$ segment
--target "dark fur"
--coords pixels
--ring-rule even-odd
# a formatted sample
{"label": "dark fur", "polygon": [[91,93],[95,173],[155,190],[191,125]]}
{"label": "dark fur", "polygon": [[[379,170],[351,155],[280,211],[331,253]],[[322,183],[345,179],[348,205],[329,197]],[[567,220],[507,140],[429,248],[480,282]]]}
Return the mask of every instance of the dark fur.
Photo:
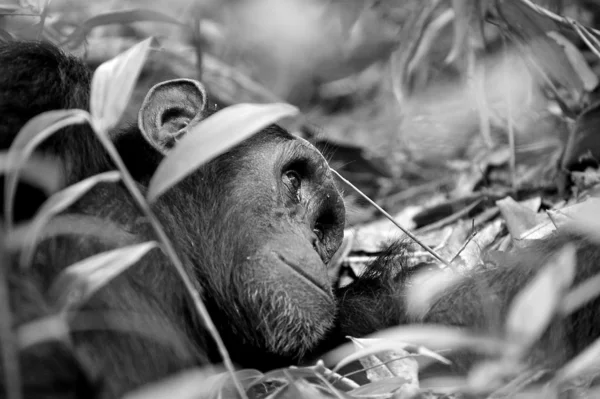
{"label": "dark fur", "polygon": [[[327,297],[278,264],[271,251],[282,251],[317,279],[327,275],[319,267],[328,261],[340,242],[343,225],[343,206],[322,157],[280,128],[273,125],[203,167],[162,196],[153,207],[199,290],[235,362],[240,366],[265,370],[300,362],[342,342],[346,335],[362,336],[393,325],[411,322],[434,322],[495,331],[512,296],[529,281],[534,271],[543,265],[550,248],[556,248],[555,241],[508,258],[504,266],[478,272],[440,298],[421,320],[408,317],[405,308],[404,287],[410,275],[398,269],[406,246],[395,243],[356,282]],[[217,362],[221,360],[170,263],[158,249],[153,251],[91,298],[70,324],[76,357],[88,372],[70,383],[90,387],[88,376],[100,383],[102,396],[112,397],[185,368]],[[48,45],[19,43],[0,46],[0,114],[7,116],[0,125],[2,145],[6,148],[24,122],[42,111],[65,108],[87,108],[90,74],[82,64]],[[87,215],[110,221],[120,230],[120,241],[99,235],[65,235],[42,242],[29,274],[19,277],[42,290],[42,302],[12,303],[17,315],[51,302],[48,290],[61,269],[93,254],[129,244],[155,239],[152,229],[121,185],[105,184],[96,188],[69,211],[72,215]],[[87,126],[68,128],[45,143],[40,152],[61,158],[68,184],[114,167]],[[162,157],[133,126],[115,135],[115,145],[143,191]],[[597,337],[596,314],[599,305],[595,302],[566,322],[556,324],[561,332],[552,342],[557,345],[569,343],[564,360]],[[279,172],[293,165],[306,179],[306,196],[300,204],[280,190]],[[578,281],[596,272],[599,258],[598,247],[580,240]],[[497,293],[501,311],[495,317],[484,308],[482,285]],[[306,230],[319,219],[330,225],[324,242],[317,244]]]}
{"label": "dark fur", "polygon": [[[532,279],[556,251],[568,243],[574,244],[577,249],[577,265],[573,287],[600,272],[600,246],[586,238],[570,234],[556,234],[544,240],[533,242],[525,248],[508,253],[495,252],[486,254],[484,263],[473,270],[463,280],[440,293],[425,313],[420,315],[409,314],[405,286],[410,283],[411,275],[405,270],[396,275],[392,271],[403,261],[397,256],[407,250],[401,243],[394,244],[372,264],[356,283],[341,291],[339,298],[340,308],[340,319],[338,325],[347,334],[359,337],[395,325],[418,323],[446,325],[459,327],[493,336],[502,336],[505,331],[506,317],[512,300]],[[532,348],[530,362],[552,368],[558,367],[579,353],[600,337],[600,299],[596,298],[568,317],[557,315],[539,342]],[[466,351],[445,355],[454,362],[451,368],[436,368],[436,372],[465,372],[482,356]]]}
{"label": "dark fur", "polygon": [[[266,370],[298,362],[322,340],[335,323],[336,301],[330,287],[321,293],[281,262],[292,262],[326,287],[327,281],[325,266],[341,242],[344,219],[343,203],[324,160],[317,151],[277,126],[271,126],[204,166],[159,198],[153,209],[199,290],[234,360],[238,365]],[[169,260],[158,250],[154,250],[90,299],[71,322],[73,345],[89,373],[103,383],[103,395],[112,397],[185,368],[222,361],[214,344],[206,332]],[[90,76],[84,65],[47,44],[19,43],[0,46],[0,111],[11,115],[0,127],[5,148],[28,118],[45,111],[66,108],[87,108]],[[29,274],[21,277],[30,281],[42,292],[44,301],[52,302],[50,287],[62,268],[91,255],[125,245],[155,239],[154,232],[121,184],[104,184],[97,187],[68,211],[72,215],[90,216],[110,221],[121,230],[122,242],[96,235],[64,235],[41,242]],[[66,128],[41,146],[39,153],[62,159],[67,184],[114,167],[88,126]],[[135,126],[114,134],[116,147],[143,191],[163,156],[148,143]],[[279,176],[289,168],[296,170],[303,177],[301,202],[288,193]],[[311,229],[317,222],[327,226],[323,240],[316,240]],[[37,76],[29,79],[18,71],[24,65]],[[15,312],[26,312],[27,304],[19,304]],[[17,199],[17,206],[29,207]]]}

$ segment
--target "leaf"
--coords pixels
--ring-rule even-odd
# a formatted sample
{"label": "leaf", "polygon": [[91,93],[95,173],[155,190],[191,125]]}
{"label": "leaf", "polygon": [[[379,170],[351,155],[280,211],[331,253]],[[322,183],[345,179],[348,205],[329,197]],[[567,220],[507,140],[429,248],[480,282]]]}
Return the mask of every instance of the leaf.
{"label": "leaf", "polygon": [[10,33],[5,30],[1,28],[0,29],[0,43],[7,43],[14,40],[14,38]]}
{"label": "leaf", "polygon": [[[347,356],[338,362],[333,370],[335,372],[346,365],[363,357],[384,351],[404,350],[411,346],[426,346],[429,350],[418,350],[420,355],[428,356],[447,364],[451,362],[437,354],[432,354],[431,350],[452,349],[461,349],[466,348],[479,353],[498,353],[506,349],[507,343],[499,339],[482,335],[473,334],[456,327],[450,327],[430,324],[432,325],[408,325],[391,328],[377,334],[377,338],[382,338],[381,342]],[[333,361],[338,359],[340,353],[347,353],[341,348],[333,351],[326,357],[325,361]]]}
{"label": "leaf", "polygon": [[[82,236],[93,237],[100,240],[105,244],[116,245],[131,242],[135,239],[135,235],[126,231],[117,223],[102,217],[74,213],[55,216],[37,233],[40,240],[63,235]],[[18,251],[23,247],[31,233],[31,230],[34,226],[30,223],[25,223],[16,226],[5,240],[5,248],[9,250]]]}
{"label": "leaf", "polygon": [[[407,383],[413,385],[418,386],[418,363],[408,351],[397,348],[392,351],[384,351],[368,356],[363,357],[359,360],[361,364],[366,371],[367,377],[371,382],[379,381],[395,377],[401,377],[404,381],[401,385]],[[358,350],[367,348],[381,342],[381,340],[351,338]]]}
{"label": "leaf", "polygon": [[106,133],[118,123],[128,103],[139,75],[148,55],[153,38],[148,38],[112,59],[100,65],[93,74],[90,104],[90,111],[95,124],[101,133]]}
{"label": "leaf", "polygon": [[[469,372],[468,379],[468,386],[475,392],[484,392],[497,391],[506,385],[506,381],[510,381],[514,382],[516,378],[525,376],[530,371],[523,368],[523,366],[517,359],[505,357],[488,361],[483,361],[476,363]],[[499,395],[497,397],[508,397],[503,395]],[[507,396],[512,398],[512,395]],[[491,397],[496,397],[495,395]]]}
{"label": "leaf", "polygon": [[589,278],[582,282],[564,296],[560,305],[560,314],[563,316],[567,316],[580,309],[587,304],[600,295],[600,274],[597,274]]}
{"label": "leaf", "polygon": [[147,384],[140,387],[133,391],[126,393],[122,399],[170,399],[174,398],[181,399],[195,399],[216,398],[216,396],[211,396],[212,391],[215,387],[225,375],[225,373],[218,374],[218,370],[211,366],[204,367],[206,368],[185,370],[158,381]]}
{"label": "leaf", "polygon": [[120,178],[120,173],[116,171],[111,171],[95,175],[85,179],[58,192],[53,195],[41,206],[32,222],[27,235],[24,241],[20,262],[21,267],[30,264],[33,254],[37,239],[43,228],[52,217],[66,209],[80,198],[96,185],[103,182],[117,182]]}
{"label": "leaf", "polygon": [[288,376],[289,380],[288,384],[268,395],[266,398],[271,399],[281,398],[284,399],[292,398],[297,399],[317,399],[333,397],[329,395],[326,396],[321,390],[324,388],[303,379],[294,379],[290,376]]}
{"label": "leaf", "polygon": [[16,4],[0,4],[0,15],[13,13],[18,11],[22,11],[23,9],[22,7]]}
{"label": "leaf", "polygon": [[154,241],[150,241],[100,253],[75,263],[63,270],[53,283],[50,292],[50,296],[53,300],[54,306],[61,312],[67,312],[72,309],[78,307],[85,302],[95,293],[109,282],[141,259],[147,253],[159,245]]}
{"label": "leaf", "polygon": [[577,118],[567,140],[564,151],[561,157],[561,168],[569,170],[582,170],[589,164],[596,164],[600,156],[600,140],[597,133],[597,127],[600,122],[600,102],[596,101],[584,110]]}
{"label": "leaf", "polygon": [[573,282],[576,264],[576,249],[573,244],[567,244],[549,259],[543,269],[539,271],[532,281],[516,295],[511,304],[508,314],[506,324],[508,338],[519,344],[520,348],[528,348],[543,334],[556,312],[563,295]]}
{"label": "leaf", "polygon": [[522,204],[517,202],[511,197],[506,197],[495,202],[505,220],[510,234],[513,239],[519,239],[523,238],[524,234],[529,231],[540,223],[547,219],[546,214],[539,214]]}
{"label": "leaf", "polygon": [[359,0],[347,0],[343,1],[337,1],[328,5],[334,9],[328,10],[331,14],[339,16],[342,32],[343,35],[347,36],[361,16],[363,12],[367,7],[372,6],[373,0],[369,1]]}
{"label": "leaf", "polygon": [[79,110],[59,110],[57,111],[51,111],[40,114],[28,121],[19,132],[13,141],[7,155],[8,156],[7,163],[13,166],[13,170],[7,174],[5,182],[4,193],[5,197],[4,212],[8,229],[12,228],[12,212],[15,193],[19,175],[19,171],[38,145],[57,131],[67,126],[74,124],[80,124],[88,121],[89,114],[85,111]]}
{"label": "leaf", "polygon": [[[62,181],[62,177],[60,169],[60,161],[49,158],[32,156],[23,166],[23,169],[19,172],[23,175],[22,179],[31,184],[43,189],[45,193],[51,193],[57,190],[60,186]],[[4,152],[0,151],[0,174],[7,174],[12,171],[16,171],[16,166],[9,158],[8,152]]]}
{"label": "leaf", "polygon": [[578,378],[589,373],[597,373],[598,368],[600,361],[600,338],[593,342],[593,343],[562,367],[556,374],[555,381],[562,382]]}
{"label": "leaf", "polygon": [[43,342],[50,341],[63,341],[67,342],[70,338],[69,326],[67,324],[64,318],[53,315],[33,320],[22,325],[17,328],[16,332],[19,350],[23,350]]}
{"label": "leaf", "polygon": [[445,63],[449,64],[454,62],[458,59],[460,55],[472,50],[470,47],[470,41],[475,34],[479,37],[478,40],[482,41],[483,33],[483,22],[484,16],[490,6],[491,1],[487,0],[452,0],[452,6],[455,16],[453,26],[453,41],[451,50],[446,58]]}
{"label": "leaf", "polygon": [[131,10],[113,11],[97,15],[85,21],[72,33],[71,33],[61,45],[70,44],[71,48],[79,47],[85,40],[87,36],[95,27],[112,24],[128,24],[134,22],[148,21],[161,22],[180,25],[180,22],[170,16],[163,13],[147,9],[133,9]]}
{"label": "leaf", "polygon": [[346,394],[359,398],[371,398],[375,396],[389,397],[397,390],[410,381],[408,381],[402,377],[393,377],[383,380],[369,383],[348,392]]}
{"label": "leaf", "polygon": [[562,48],[567,59],[579,77],[583,85],[583,89],[586,91],[592,91],[598,84],[598,78],[588,64],[583,55],[574,44],[558,32],[552,31],[547,33],[547,35],[556,41]]}
{"label": "leaf", "polygon": [[434,12],[442,0],[435,0],[433,1],[425,2],[423,7],[415,9],[405,25],[401,34],[403,38],[399,47],[391,56],[392,70],[393,68],[393,91],[396,99],[399,104],[404,105],[408,97],[416,91],[416,81],[418,77],[428,73],[429,69],[424,62],[428,55],[439,30],[449,22],[451,12],[442,13],[433,23],[431,22],[434,17]]}
{"label": "leaf", "polygon": [[506,26],[506,31],[508,35],[519,39],[526,48],[524,50],[527,54],[531,54],[539,68],[556,80],[564,87],[571,92],[580,93],[583,89],[583,84],[577,73],[573,68],[559,44],[547,35],[551,32],[560,31],[560,27],[551,18],[532,9],[529,5],[522,1],[501,0],[496,3],[504,23],[500,27]]}
{"label": "leaf", "polygon": [[273,104],[237,104],[224,109],[209,117],[195,126],[179,141],[175,147],[160,164],[150,182],[147,196],[150,203],[162,194],[194,171],[200,166],[264,128],[282,118],[295,115],[299,112],[297,108],[285,103],[275,103]]}

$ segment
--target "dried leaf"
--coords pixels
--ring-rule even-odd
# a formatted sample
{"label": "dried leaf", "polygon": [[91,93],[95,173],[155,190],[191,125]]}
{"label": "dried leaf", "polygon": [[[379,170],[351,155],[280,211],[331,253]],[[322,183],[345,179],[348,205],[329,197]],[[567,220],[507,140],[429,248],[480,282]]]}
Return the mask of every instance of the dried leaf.
{"label": "dried leaf", "polygon": [[600,122],[600,102],[595,102],[583,111],[577,118],[574,126],[568,137],[567,143],[561,159],[561,167],[568,170],[581,170],[590,164],[595,165],[600,159],[600,140],[597,131],[597,127]]}
{"label": "dried leaf", "polygon": [[369,383],[348,392],[347,394],[357,398],[368,398],[370,399],[375,397],[380,398],[387,398],[393,395],[394,392],[406,385],[407,385],[408,381],[402,377],[393,377],[383,380]]}
{"label": "dried leaf", "polygon": [[[418,363],[410,353],[405,350],[396,349],[393,351],[385,351],[375,354],[363,357],[359,359],[360,363],[366,370],[367,378],[372,382],[374,382],[395,377],[402,377],[403,381],[400,385],[409,384],[418,387],[419,383],[418,378]],[[381,342],[381,340],[365,339],[351,338],[358,350],[370,347]]]}
{"label": "dried leaf", "polygon": [[444,19],[445,24],[432,24],[436,27],[429,26],[434,15],[434,11],[441,2],[441,0],[436,0],[424,3],[424,7],[420,7],[411,18],[407,18],[408,20],[401,35],[405,39],[401,43],[400,47],[393,53],[391,57],[393,73],[393,84],[394,94],[398,103],[403,105],[408,97],[413,93],[415,88],[416,72],[425,70],[426,73],[427,68],[418,69],[429,50],[432,42],[435,38],[439,29],[449,22],[448,18]]}
{"label": "dried leaf", "polygon": [[559,210],[547,212],[551,215],[553,222],[558,224],[559,227],[564,227],[567,229],[584,235],[591,240],[600,244],[600,221],[598,217],[600,213],[600,199],[591,197],[584,201],[568,207],[563,208]]}
{"label": "dried leaf", "polygon": [[[450,365],[448,360],[437,354],[433,357],[431,351],[459,349],[467,348],[480,353],[498,353],[507,349],[508,343],[496,338],[470,333],[459,328],[430,324],[432,325],[408,325],[391,328],[377,334],[377,338],[382,338],[382,342],[351,354],[338,361],[332,372],[335,372],[346,365],[363,357],[375,354],[382,351],[405,350],[412,346],[425,346],[429,351],[420,350],[418,354],[431,357]],[[336,361],[341,353],[347,354],[347,349],[343,346],[329,353],[325,360]]]}
{"label": "dried leaf", "polygon": [[593,72],[582,54],[574,44],[558,32],[552,31],[547,33],[547,35],[556,41],[562,48],[569,62],[579,77],[583,85],[583,89],[587,91],[592,91],[598,84],[598,78],[594,72]]}
{"label": "dried leaf", "polygon": [[423,271],[418,273],[413,277],[411,277],[411,283],[406,292],[406,311],[408,315],[415,318],[419,318],[424,316],[438,298],[451,287],[456,285],[465,279],[467,275],[453,272],[447,269],[440,269],[436,269]]}
{"label": "dried leaf", "polygon": [[150,182],[147,195],[148,201],[152,202],[158,197],[194,171],[200,166],[264,128],[282,118],[298,114],[298,109],[291,105],[283,103],[275,103],[273,104],[238,104],[224,109],[209,117],[195,126],[179,141],[175,147],[160,164]]}
{"label": "dried leaf", "polygon": [[516,202],[510,197],[506,197],[495,202],[505,220],[510,234],[513,239],[521,239],[526,232],[529,231],[540,223],[547,219],[546,215],[542,214],[538,214],[530,209]]}
{"label": "dried leaf", "polygon": [[547,16],[537,12],[521,1],[498,0],[497,4],[499,12],[507,28],[507,33],[512,37],[519,38],[527,53],[531,54],[538,67],[572,93],[581,93],[583,89],[583,83],[567,58],[561,46],[548,36],[548,33],[560,31],[558,24]]}
{"label": "dried leaf", "polygon": [[455,15],[453,27],[454,27],[454,34],[452,47],[445,61],[448,64],[454,62],[461,54],[465,54],[469,50],[470,40],[473,36],[470,32],[479,34],[479,36],[483,36],[483,18],[491,2],[490,0],[452,0],[452,6]]}

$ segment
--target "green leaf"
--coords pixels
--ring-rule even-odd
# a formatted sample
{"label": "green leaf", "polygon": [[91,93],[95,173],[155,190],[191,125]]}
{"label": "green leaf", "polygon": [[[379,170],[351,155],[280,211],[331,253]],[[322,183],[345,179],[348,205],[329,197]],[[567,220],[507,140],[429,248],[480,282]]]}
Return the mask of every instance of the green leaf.
{"label": "green leaf", "polygon": [[5,199],[4,211],[6,220],[7,228],[12,228],[12,213],[15,191],[19,176],[19,171],[38,145],[60,129],[73,124],[80,124],[89,120],[89,115],[86,111],[72,109],[74,110],[65,110],[51,111],[40,114],[28,121],[19,132],[15,138],[7,154],[8,158],[6,162],[14,168],[6,176],[4,191]]}
{"label": "green leaf", "polygon": [[92,82],[90,105],[90,110],[95,125],[101,133],[105,134],[118,123],[128,103],[140,73],[148,55],[153,38],[148,38],[112,59],[100,65],[95,71]]}
{"label": "green leaf", "polygon": [[506,323],[508,338],[519,344],[521,348],[529,348],[545,331],[556,312],[559,304],[565,292],[571,285],[575,276],[576,258],[576,249],[573,244],[568,244],[558,251],[537,274],[531,282],[515,296],[511,304]]}
{"label": "green leaf", "polygon": [[579,353],[576,357],[572,359],[559,370],[556,375],[555,381],[559,383],[580,378],[583,376],[591,376],[597,374],[598,360],[600,357],[600,339],[597,339],[583,351]]}
{"label": "green leaf", "polygon": [[19,326],[16,331],[18,345],[19,349],[23,350],[43,342],[52,341],[61,341],[68,342],[69,338],[69,327],[64,318],[54,315],[36,319]]}
{"label": "green leaf", "polygon": [[[92,237],[110,245],[117,245],[135,241],[135,235],[124,230],[121,225],[108,219],[96,216],[72,213],[55,216],[44,225],[38,235],[39,239],[47,239],[53,237],[64,235],[72,235]],[[25,223],[16,226],[5,240],[5,248],[9,250],[17,251],[21,250],[31,233],[32,223]]]}
{"label": "green leaf", "polygon": [[[55,159],[33,156],[23,165],[23,169],[19,172],[23,175],[23,180],[44,190],[45,193],[49,194],[57,190],[60,186],[62,181],[62,177],[60,169],[60,163]],[[9,158],[8,152],[4,152],[0,151],[0,174],[7,174],[16,170],[16,166]]]}
{"label": "green leaf", "polygon": [[120,178],[120,173],[116,171],[110,171],[89,177],[56,193],[46,200],[42,206],[38,211],[29,228],[25,238],[20,261],[21,268],[29,264],[32,258],[38,237],[49,220],[55,215],[65,210],[85,194],[96,185],[103,182],[117,182]]}
{"label": "green leaf", "polygon": [[300,111],[295,107],[285,103],[276,103],[272,104],[238,104],[224,109],[204,120],[190,130],[160,164],[150,182],[147,195],[149,201],[151,202],[190,174],[203,164],[207,162],[256,133],[265,127],[285,117],[296,115]]}
{"label": "green leaf", "polygon": [[[405,325],[388,329],[382,332],[377,333],[376,338],[384,338],[381,342],[346,356],[338,362],[340,355],[348,353],[343,346],[333,351],[326,357],[325,361],[338,361],[335,367],[332,372],[336,372],[342,367],[365,356],[369,356],[384,351],[404,350],[411,345],[416,346],[426,346],[430,351],[443,350],[462,349],[466,348],[479,353],[485,353],[496,354],[506,350],[507,343],[499,339],[469,332],[459,328],[431,324],[429,325]],[[447,359],[437,355],[435,359],[449,363]],[[429,356],[429,352],[419,353]]]}
{"label": "green leaf", "polygon": [[154,241],[142,243],[104,252],[87,258],[68,267],[61,272],[54,282],[50,290],[50,296],[53,300],[55,307],[62,312],[66,312],[83,304],[95,293],[113,279],[137,262],[147,253],[159,245]]}

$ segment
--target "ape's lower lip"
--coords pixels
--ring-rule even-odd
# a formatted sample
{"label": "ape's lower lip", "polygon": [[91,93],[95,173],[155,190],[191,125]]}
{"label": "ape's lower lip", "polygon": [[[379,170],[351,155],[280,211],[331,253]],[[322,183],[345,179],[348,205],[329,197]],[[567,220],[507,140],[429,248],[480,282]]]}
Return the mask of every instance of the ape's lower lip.
{"label": "ape's lower lip", "polygon": [[287,260],[283,255],[277,253],[276,255],[282,262],[288,266],[295,272],[310,283],[315,286],[324,293],[329,296],[330,292],[329,286],[320,282],[296,264]]}

